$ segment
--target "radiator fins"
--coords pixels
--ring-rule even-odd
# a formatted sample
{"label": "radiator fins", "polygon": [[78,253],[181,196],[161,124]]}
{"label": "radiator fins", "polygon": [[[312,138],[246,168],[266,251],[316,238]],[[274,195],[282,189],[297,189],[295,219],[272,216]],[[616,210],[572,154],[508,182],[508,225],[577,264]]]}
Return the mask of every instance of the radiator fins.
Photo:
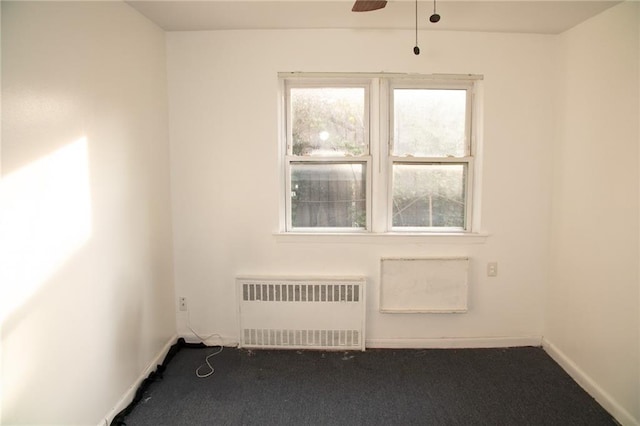
{"label": "radiator fins", "polygon": [[358,330],[284,330],[262,329],[243,329],[243,340],[246,346],[263,347],[294,347],[298,348],[331,347],[335,348],[346,347],[358,347],[361,345],[360,338],[360,334]]}
{"label": "radiator fins", "polygon": [[361,277],[297,278],[251,277],[253,278],[237,278],[240,321],[240,346],[250,348],[317,349],[336,350],[364,350],[365,279]]}

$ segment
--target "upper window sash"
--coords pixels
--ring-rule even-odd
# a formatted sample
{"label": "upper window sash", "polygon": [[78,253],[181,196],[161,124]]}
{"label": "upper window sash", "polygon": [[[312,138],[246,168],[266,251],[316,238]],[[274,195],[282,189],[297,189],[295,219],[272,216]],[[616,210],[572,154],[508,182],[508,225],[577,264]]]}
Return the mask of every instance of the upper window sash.
{"label": "upper window sash", "polygon": [[[473,156],[472,135],[473,81],[458,80],[442,81],[435,81],[428,79],[396,79],[389,82],[389,156],[404,157],[442,158],[452,157],[461,158]],[[442,132],[452,133],[459,126],[460,136],[463,138],[456,147],[454,142],[449,142],[449,148],[445,140],[440,147],[427,139],[421,141],[424,145],[422,150],[416,147],[408,147],[412,143],[407,139],[419,137],[428,138],[426,130],[432,131],[429,127],[429,108],[441,110],[442,104],[446,104],[449,115],[438,121],[442,123]],[[419,119],[424,119],[424,129],[415,129],[421,124],[416,122]],[[408,136],[402,133],[406,130],[412,131],[416,134]],[[412,116],[399,118],[400,113]],[[454,136],[448,135],[434,135],[445,138]],[[460,119],[465,122],[459,124]]]}
{"label": "upper window sash", "polygon": [[[371,81],[364,79],[324,79],[290,78],[285,81],[285,103],[286,155],[293,156],[322,158],[326,157],[339,157],[343,158],[367,156],[370,154],[370,103]],[[333,103],[338,104],[338,107],[328,107]]]}

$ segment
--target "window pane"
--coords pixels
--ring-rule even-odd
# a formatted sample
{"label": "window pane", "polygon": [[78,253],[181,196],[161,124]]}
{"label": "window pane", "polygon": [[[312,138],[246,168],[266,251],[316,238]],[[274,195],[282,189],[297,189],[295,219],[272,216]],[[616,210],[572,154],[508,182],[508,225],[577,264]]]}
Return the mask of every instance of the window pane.
{"label": "window pane", "polygon": [[445,157],[449,156],[460,157],[467,155],[465,132],[466,102],[466,90],[416,89],[394,89],[393,93],[394,127],[394,155],[401,156]]}
{"label": "window pane", "polygon": [[367,154],[365,134],[365,88],[290,88],[291,103],[292,145],[292,155],[316,156],[343,156]]}
{"label": "window pane", "polygon": [[465,191],[466,165],[462,164],[393,164],[393,218],[392,223],[394,227],[450,227],[465,228]]}
{"label": "window pane", "polygon": [[293,163],[291,167],[291,214],[293,227],[331,227],[364,228],[366,224],[366,163],[332,164],[327,163],[319,164]]}

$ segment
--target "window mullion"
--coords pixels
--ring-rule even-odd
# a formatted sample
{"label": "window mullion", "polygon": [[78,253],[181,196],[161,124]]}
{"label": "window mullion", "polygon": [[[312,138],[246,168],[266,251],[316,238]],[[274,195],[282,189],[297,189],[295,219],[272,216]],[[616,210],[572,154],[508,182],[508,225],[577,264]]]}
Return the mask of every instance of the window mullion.
{"label": "window mullion", "polygon": [[465,121],[466,155],[471,156],[475,155],[473,147],[472,128],[473,118],[473,110],[474,94],[472,89],[467,89],[467,97],[466,114]]}
{"label": "window mullion", "polygon": [[465,230],[470,232],[473,228],[473,211],[472,206],[474,206],[474,191],[475,162],[473,157],[470,157],[467,163],[467,173],[465,185],[466,185],[465,198],[466,196],[465,205]]}
{"label": "window mullion", "polygon": [[388,80],[381,78],[374,82],[376,90],[372,91],[376,94],[375,104],[372,103],[372,113],[376,116],[375,126],[372,126],[372,137],[371,141],[373,161],[374,167],[372,173],[372,189],[371,200],[372,218],[371,229],[373,232],[380,233],[387,231],[387,218],[388,216],[386,207],[388,204],[388,164],[387,160],[389,152],[387,143],[389,139],[389,110],[388,103],[389,89]]}
{"label": "window mullion", "polygon": [[285,230],[288,232],[292,230],[292,215],[291,213],[292,209],[291,204],[292,206],[291,193],[292,195],[291,181],[291,163],[288,155],[285,159],[285,192],[284,197],[285,219]]}

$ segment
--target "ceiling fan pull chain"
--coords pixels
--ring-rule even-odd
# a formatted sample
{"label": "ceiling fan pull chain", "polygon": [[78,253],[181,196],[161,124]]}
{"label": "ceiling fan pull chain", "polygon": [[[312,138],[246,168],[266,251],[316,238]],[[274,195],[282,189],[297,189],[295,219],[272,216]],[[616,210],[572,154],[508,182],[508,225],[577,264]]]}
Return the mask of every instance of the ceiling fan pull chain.
{"label": "ceiling fan pull chain", "polygon": [[419,55],[420,54],[420,50],[418,46],[418,0],[415,0],[415,45],[413,49],[413,51],[415,55]]}

